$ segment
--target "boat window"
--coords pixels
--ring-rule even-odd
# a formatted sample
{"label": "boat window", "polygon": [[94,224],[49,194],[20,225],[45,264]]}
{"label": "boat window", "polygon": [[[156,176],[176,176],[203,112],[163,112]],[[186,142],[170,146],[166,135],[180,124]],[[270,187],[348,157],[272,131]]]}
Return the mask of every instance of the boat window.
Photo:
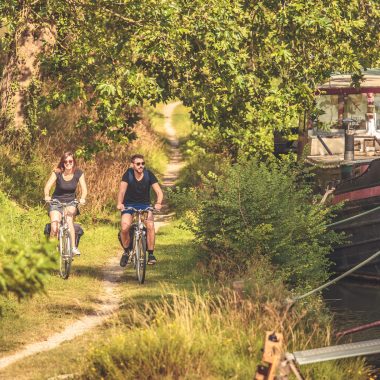
{"label": "boat window", "polygon": [[357,129],[366,130],[366,122],[367,102],[367,98],[366,94],[352,94],[347,96],[345,103],[345,117],[352,119],[357,121],[358,125]]}
{"label": "boat window", "polygon": [[375,94],[374,98],[375,112],[376,129],[380,130],[380,94]]}
{"label": "boat window", "polygon": [[323,129],[332,128],[338,124],[338,95],[321,95],[317,98],[318,120],[318,128]]}

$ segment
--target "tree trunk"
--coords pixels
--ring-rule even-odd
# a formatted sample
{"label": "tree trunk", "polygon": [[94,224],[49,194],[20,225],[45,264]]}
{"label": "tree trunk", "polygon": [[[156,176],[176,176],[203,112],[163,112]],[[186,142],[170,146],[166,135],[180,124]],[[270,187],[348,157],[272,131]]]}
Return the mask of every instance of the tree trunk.
{"label": "tree trunk", "polygon": [[31,87],[39,79],[40,73],[40,56],[53,47],[56,41],[56,28],[46,24],[37,24],[28,22],[24,22],[15,34],[13,43],[4,68],[0,82],[0,133],[18,146],[30,141],[31,133],[28,123],[28,106],[30,103],[30,91]]}

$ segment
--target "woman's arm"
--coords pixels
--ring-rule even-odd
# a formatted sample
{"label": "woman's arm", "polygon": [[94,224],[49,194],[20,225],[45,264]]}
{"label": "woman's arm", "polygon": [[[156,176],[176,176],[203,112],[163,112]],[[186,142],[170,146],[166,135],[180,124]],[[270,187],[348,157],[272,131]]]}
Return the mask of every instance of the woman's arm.
{"label": "woman's arm", "polygon": [[81,194],[80,203],[84,204],[86,200],[87,194],[88,194],[87,187],[84,175],[84,172],[79,179],[79,182],[81,190]]}
{"label": "woman's arm", "polygon": [[55,172],[52,172],[52,173],[47,182],[44,188],[44,197],[45,201],[51,200],[50,193],[51,188],[55,183],[57,178]]}

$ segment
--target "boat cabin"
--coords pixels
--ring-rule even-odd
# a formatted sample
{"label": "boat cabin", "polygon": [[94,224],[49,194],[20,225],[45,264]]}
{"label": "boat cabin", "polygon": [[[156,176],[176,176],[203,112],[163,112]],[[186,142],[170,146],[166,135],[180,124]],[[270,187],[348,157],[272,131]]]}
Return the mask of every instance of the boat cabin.
{"label": "boat cabin", "polygon": [[318,111],[308,130],[308,137],[310,144],[310,154],[308,158],[315,162],[338,162],[344,160],[345,134],[347,127],[351,130],[354,136],[354,156],[358,159],[363,159],[375,156],[380,156],[380,69],[363,71],[363,79],[358,87],[354,87],[350,74],[334,75],[325,83],[318,88],[317,105]]}

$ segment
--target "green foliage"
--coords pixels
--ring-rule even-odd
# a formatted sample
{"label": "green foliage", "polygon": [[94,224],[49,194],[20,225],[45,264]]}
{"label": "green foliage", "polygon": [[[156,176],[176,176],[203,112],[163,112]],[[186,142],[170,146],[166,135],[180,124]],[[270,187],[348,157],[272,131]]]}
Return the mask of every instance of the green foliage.
{"label": "green foliage", "polygon": [[255,160],[242,161],[228,168],[221,176],[208,179],[201,192],[203,198],[199,197],[192,210],[187,213],[187,223],[196,235],[198,240],[207,250],[207,259],[214,263],[220,261],[216,268],[219,273],[231,272],[232,276],[238,271],[246,271],[259,256],[267,256],[277,268],[279,274],[289,285],[304,287],[319,284],[328,278],[329,270],[329,263],[327,256],[331,249],[331,245],[340,239],[335,233],[327,230],[326,226],[331,216],[331,211],[313,202],[309,188],[297,182],[299,173],[291,165],[277,162],[263,164]]}
{"label": "green foliage", "polygon": [[223,145],[221,143],[222,137],[217,128],[211,128],[207,130],[200,126],[193,126],[192,132],[186,142],[185,147],[182,151],[186,159],[186,165],[181,171],[179,176],[178,183],[181,187],[197,186],[202,183],[202,178],[210,173],[212,175],[217,175],[223,172],[224,168],[228,165],[229,159],[227,152],[223,149]]}
{"label": "green foliage", "polygon": [[35,294],[44,290],[44,280],[51,269],[55,268],[57,264],[57,255],[53,255],[54,249],[52,244],[28,246],[19,242],[13,241],[6,243],[4,241],[0,246],[0,256],[1,260],[0,269],[0,295],[8,295],[11,293],[15,294],[19,299],[24,298],[31,297]]}
{"label": "green foliage", "polygon": [[12,198],[17,200],[22,204],[26,206],[32,206],[40,203],[43,197],[43,187],[49,175],[49,172],[43,159],[36,151],[27,156],[11,150],[8,146],[3,145],[0,149],[0,189],[6,193]]}
{"label": "green foliage", "polygon": [[42,210],[36,209],[31,209],[27,212],[20,209],[9,201],[1,191],[0,193],[0,205],[2,212],[0,215],[0,295],[6,295],[13,293],[19,298],[31,297],[34,293],[43,291],[44,287],[44,280],[47,274],[56,263],[56,255],[53,255],[54,249],[51,244],[44,244],[42,239],[40,243],[36,237],[42,236],[43,226]]}
{"label": "green foliage", "polygon": [[[127,142],[134,138],[133,126],[139,116],[135,108],[146,102],[153,104],[177,98],[192,108],[192,119],[205,127],[218,129],[222,137],[221,143],[236,157],[240,149],[248,155],[255,153],[265,155],[272,150],[273,130],[288,130],[295,122],[300,112],[313,107],[315,88],[334,72],[349,72],[359,79],[361,68],[376,67],[379,63],[380,11],[376,0],[368,0],[365,5],[357,0],[344,1],[296,0],[287,3],[264,0],[253,2],[219,0],[186,2],[182,0],[149,0],[145,2],[73,0],[69,6],[57,0],[26,2],[13,0],[0,4],[0,16],[8,26],[8,37],[3,37],[3,45],[8,50],[12,49],[12,41],[25,19],[36,24],[48,23],[57,28],[58,34],[55,50],[42,57],[44,82],[49,91],[40,94],[38,107],[34,101],[34,107],[46,113],[62,104],[77,102],[82,108],[82,117],[79,123],[88,139],[90,152],[105,148],[107,139]],[[87,148],[85,144],[81,149],[85,157]],[[29,114],[34,117],[31,108]]]}

